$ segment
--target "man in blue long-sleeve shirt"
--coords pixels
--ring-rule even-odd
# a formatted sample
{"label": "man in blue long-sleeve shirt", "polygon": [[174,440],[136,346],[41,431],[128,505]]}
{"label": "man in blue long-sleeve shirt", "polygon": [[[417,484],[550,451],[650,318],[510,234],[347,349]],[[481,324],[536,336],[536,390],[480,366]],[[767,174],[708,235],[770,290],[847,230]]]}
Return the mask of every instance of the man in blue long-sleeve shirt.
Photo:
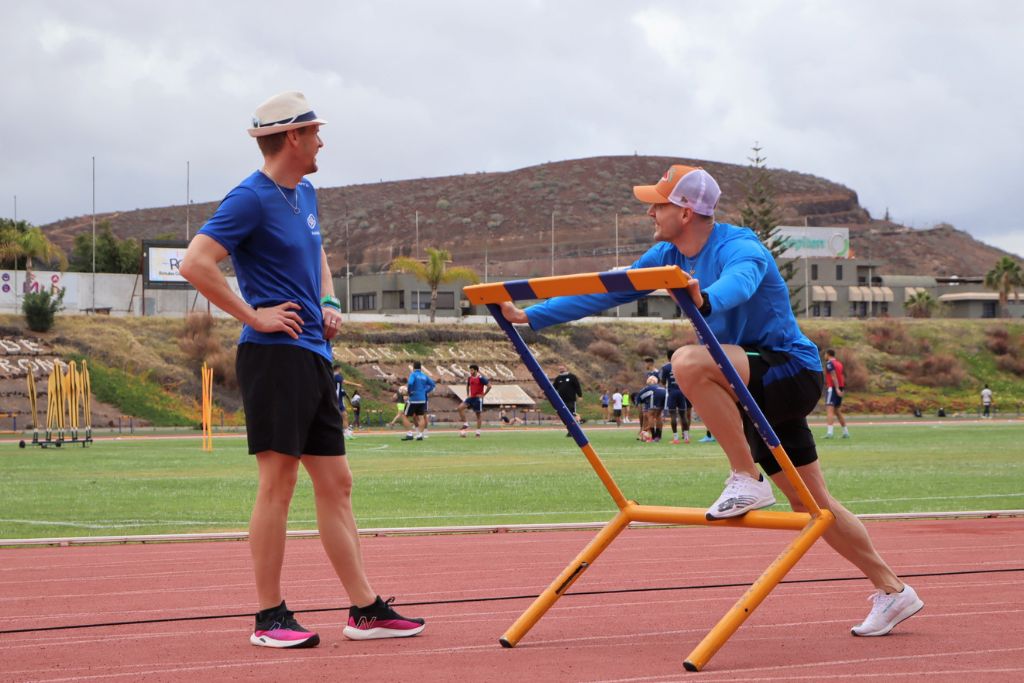
{"label": "man in blue long-sleeve shirt", "polygon": [[[427,435],[428,424],[427,403],[428,396],[436,387],[435,382],[423,372],[420,361],[414,361],[413,370],[408,379],[408,399],[403,417],[403,421],[408,431],[402,440],[423,440]],[[410,416],[412,420],[411,425],[409,420]]]}
{"label": "man in blue long-sleeve shirt", "polygon": [[[635,197],[648,204],[657,243],[630,267],[635,268],[676,265],[690,274],[689,293],[779,438],[816,500],[837,518],[824,537],[832,547],[864,573],[877,589],[869,616],[851,632],[860,636],[882,636],[924,607],[913,589],[902,582],[876,552],[863,524],[830,495],[817,459],[815,443],[805,419],[820,398],[823,381],[817,347],[801,332],[791,309],[788,289],[771,255],[750,229],[714,222],[714,212],[721,192],[715,180],[703,169],[675,164],[655,185],[634,187]],[[677,382],[723,447],[732,469],[722,496],[706,512],[709,519],[732,517],[775,503],[770,483],[756,470],[759,464],[788,498],[792,509],[803,512],[804,507],[765,444],[737,406],[737,398],[706,348],[698,344],[680,347],[672,356],[672,369]],[[502,305],[505,318],[514,323],[529,323],[534,330],[588,315],[643,297],[649,292],[622,292],[554,298],[523,311],[509,302]]]}

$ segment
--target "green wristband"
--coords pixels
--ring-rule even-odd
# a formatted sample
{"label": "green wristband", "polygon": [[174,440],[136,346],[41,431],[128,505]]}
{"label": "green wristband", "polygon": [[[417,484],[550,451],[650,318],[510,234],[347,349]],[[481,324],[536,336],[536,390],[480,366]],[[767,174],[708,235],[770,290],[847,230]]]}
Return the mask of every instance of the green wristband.
{"label": "green wristband", "polygon": [[339,299],[333,296],[323,296],[320,302],[322,307],[328,307],[333,308],[339,311],[341,310],[341,305]]}

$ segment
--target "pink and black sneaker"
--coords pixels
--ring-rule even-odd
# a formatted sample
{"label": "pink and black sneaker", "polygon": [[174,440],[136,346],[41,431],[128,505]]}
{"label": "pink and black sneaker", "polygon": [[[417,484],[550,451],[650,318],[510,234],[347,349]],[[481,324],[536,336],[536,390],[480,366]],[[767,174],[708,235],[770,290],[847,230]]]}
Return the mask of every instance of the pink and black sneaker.
{"label": "pink and black sneaker", "polygon": [[353,640],[364,640],[415,636],[425,628],[425,621],[421,618],[407,618],[400,615],[390,607],[395,598],[390,598],[386,601],[377,595],[376,601],[370,606],[363,608],[352,606],[349,611],[348,623],[343,632],[346,637]]}
{"label": "pink and black sneaker", "polygon": [[250,638],[250,642],[257,646],[277,648],[309,648],[317,646],[320,641],[317,633],[306,630],[294,618],[294,613],[287,608],[283,600],[280,605],[257,613],[255,629]]}

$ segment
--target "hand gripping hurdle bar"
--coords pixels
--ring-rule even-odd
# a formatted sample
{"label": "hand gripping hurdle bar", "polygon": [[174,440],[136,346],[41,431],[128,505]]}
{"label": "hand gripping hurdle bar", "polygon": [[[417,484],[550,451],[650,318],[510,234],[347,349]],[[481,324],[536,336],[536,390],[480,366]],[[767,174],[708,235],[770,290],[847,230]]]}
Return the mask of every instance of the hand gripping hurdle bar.
{"label": "hand gripping hurdle bar", "polygon": [[[727,612],[683,662],[688,671],[700,671],[831,524],[834,518],[830,511],[819,507],[770,426],[687,291],[688,275],[676,266],[661,267],[538,278],[469,286],[464,289],[467,299],[475,305],[485,305],[511,342],[615,502],[619,510],[615,516],[498,640],[505,647],[514,647],[547,611],[632,521],[714,526],[799,530],[797,536],[750,587],[735,605]],[[665,288],[691,321],[699,340],[709,351],[809,513],[752,511],[740,517],[713,521],[705,520],[705,509],[642,505],[626,499],[515,327],[504,318],[499,304],[507,301],[612,292],[646,292]]]}

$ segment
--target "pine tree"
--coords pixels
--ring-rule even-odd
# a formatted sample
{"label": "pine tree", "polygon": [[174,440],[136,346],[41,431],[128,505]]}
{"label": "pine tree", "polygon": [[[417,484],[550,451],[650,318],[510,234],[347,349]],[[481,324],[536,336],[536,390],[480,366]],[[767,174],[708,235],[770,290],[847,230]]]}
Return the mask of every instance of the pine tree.
{"label": "pine tree", "polygon": [[753,147],[753,158],[747,158],[752,163],[748,173],[748,190],[740,213],[742,224],[752,229],[761,241],[771,253],[785,282],[789,288],[791,303],[794,311],[798,310],[799,294],[803,289],[803,285],[793,285],[792,280],[796,271],[793,259],[782,259],[781,255],[786,249],[786,242],[778,233],[779,221],[779,208],[775,201],[775,195],[765,157],[761,156],[763,150],[756,141]]}

